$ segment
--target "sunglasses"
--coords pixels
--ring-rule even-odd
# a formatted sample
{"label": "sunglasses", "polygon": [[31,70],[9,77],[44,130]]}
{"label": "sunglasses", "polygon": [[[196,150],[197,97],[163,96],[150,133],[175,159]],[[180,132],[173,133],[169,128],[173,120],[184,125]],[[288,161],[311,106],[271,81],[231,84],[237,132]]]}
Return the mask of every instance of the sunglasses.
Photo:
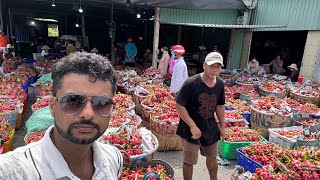
{"label": "sunglasses", "polygon": [[69,115],[73,115],[77,113],[83,109],[87,101],[87,100],[91,100],[94,111],[100,115],[101,116],[108,116],[111,114],[113,107],[114,104],[113,100],[108,97],[104,96],[96,96],[88,97],[76,94],[66,94],[60,98],[56,97],[57,100],[60,104],[60,108],[65,114]]}

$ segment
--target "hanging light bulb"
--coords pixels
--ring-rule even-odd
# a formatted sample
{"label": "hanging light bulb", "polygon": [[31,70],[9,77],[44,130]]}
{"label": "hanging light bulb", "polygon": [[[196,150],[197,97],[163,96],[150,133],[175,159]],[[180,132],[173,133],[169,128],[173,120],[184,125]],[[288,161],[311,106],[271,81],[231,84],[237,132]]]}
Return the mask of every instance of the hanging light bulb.
{"label": "hanging light bulb", "polygon": [[79,25],[77,22],[75,25],[78,29]]}
{"label": "hanging light bulb", "polygon": [[79,13],[83,13],[83,10],[81,6],[81,0],[80,1]]}
{"label": "hanging light bulb", "polygon": [[141,18],[141,14],[138,13],[137,16],[138,20],[139,19]]}
{"label": "hanging light bulb", "polygon": [[56,6],[54,0],[52,2],[52,7],[55,7]]}

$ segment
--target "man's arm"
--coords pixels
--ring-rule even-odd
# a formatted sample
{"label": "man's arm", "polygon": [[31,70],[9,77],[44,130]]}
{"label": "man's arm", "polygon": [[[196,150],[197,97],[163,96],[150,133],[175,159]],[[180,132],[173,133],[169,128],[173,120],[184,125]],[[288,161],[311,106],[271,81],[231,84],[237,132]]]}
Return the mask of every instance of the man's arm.
{"label": "man's arm", "polygon": [[201,136],[201,132],[200,130],[194,122],[192,118],[190,116],[186,108],[185,107],[180,105],[181,104],[176,103],[176,109],[180,117],[190,128],[190,130],[192,134],[192,138],[195,139],[199,139]]}
{"label": "man's arm", "polygon": [[216,110],[216,114],[219,121],[220,127],[220,133],[223,141],[226,137],[225,130],[226,123],[225,122],[225,109],[224,105],[217,105]]}

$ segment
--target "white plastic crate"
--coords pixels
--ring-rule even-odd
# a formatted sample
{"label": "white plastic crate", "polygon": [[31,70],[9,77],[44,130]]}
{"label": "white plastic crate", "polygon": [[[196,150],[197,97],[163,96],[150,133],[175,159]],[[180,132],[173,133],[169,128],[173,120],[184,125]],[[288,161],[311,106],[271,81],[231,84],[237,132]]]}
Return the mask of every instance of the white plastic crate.
{"label": "white plastic crate", "polygon": [[302,131],[303,127],[301,126],[292,126],[294,127],[277,128],[272,128],[268,129],[269,133],[269,142],[271,143],[278,144],[284,147],[286,147],[292,149],[294,148],[296,143],[296,139],[288,138],[284,136],[279,135],[276,131],[282,130],[287,131],[289,131],[295,129],[301,129]]}

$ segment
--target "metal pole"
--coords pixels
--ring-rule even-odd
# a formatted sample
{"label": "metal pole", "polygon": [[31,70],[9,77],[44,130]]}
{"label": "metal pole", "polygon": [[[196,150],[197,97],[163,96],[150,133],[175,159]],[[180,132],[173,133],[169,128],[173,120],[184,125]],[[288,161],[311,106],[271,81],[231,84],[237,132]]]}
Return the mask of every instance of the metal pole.
{"label": "metal pole", "polygon": [[3,11],[2,4],[2,0],[0,0],[0,27],[3,31]]}
{"label": "metal pole", "polygon": [[83,12],[81,15],[82,24],[81,28],[82,26],[82,34],[83,42],[83,46],[89,48],[87,42],[86,34],[85,27],[85,17]]}
{"label": "metal pole", "polygon": [[147,31],[148,27],[147,29],[148,22],[146,21],[144,25],[144,50],[147,50],[148,48],[148,38],[147,40],[148,36],[148,29]]}
{"label": "metal pole", "polygon": [[154,28],[153,48],[152,65],[155,69],[157,66],[157,61],[156,61],[158,49],[159,42],[159,38],[160,22],[160,9],[158,6],[155,10]]}
{"label": "metal pole", "polygon": [[182,27],[180,24],[178,27],[178,40],[177,44],[181,44],[181,37],[182,31]]}
{"label": "metal pole", "polygon": [[11,11],[9,7],[8,9],[9,22],[10,32],[10,37],[14,36],[13,35],[13,30],[12,23],[13,25],[12,20]]}
{"label": "metal pole", "polygon": [[115,53],[114,48],[115,38],[115,34],[114,23],[113,18],[114,14],[113,9],[113,5],[112,3],[110,14],[110,29],[111,35],[110,33],[111,37],[111,60],[112,64],[115,64]]}

